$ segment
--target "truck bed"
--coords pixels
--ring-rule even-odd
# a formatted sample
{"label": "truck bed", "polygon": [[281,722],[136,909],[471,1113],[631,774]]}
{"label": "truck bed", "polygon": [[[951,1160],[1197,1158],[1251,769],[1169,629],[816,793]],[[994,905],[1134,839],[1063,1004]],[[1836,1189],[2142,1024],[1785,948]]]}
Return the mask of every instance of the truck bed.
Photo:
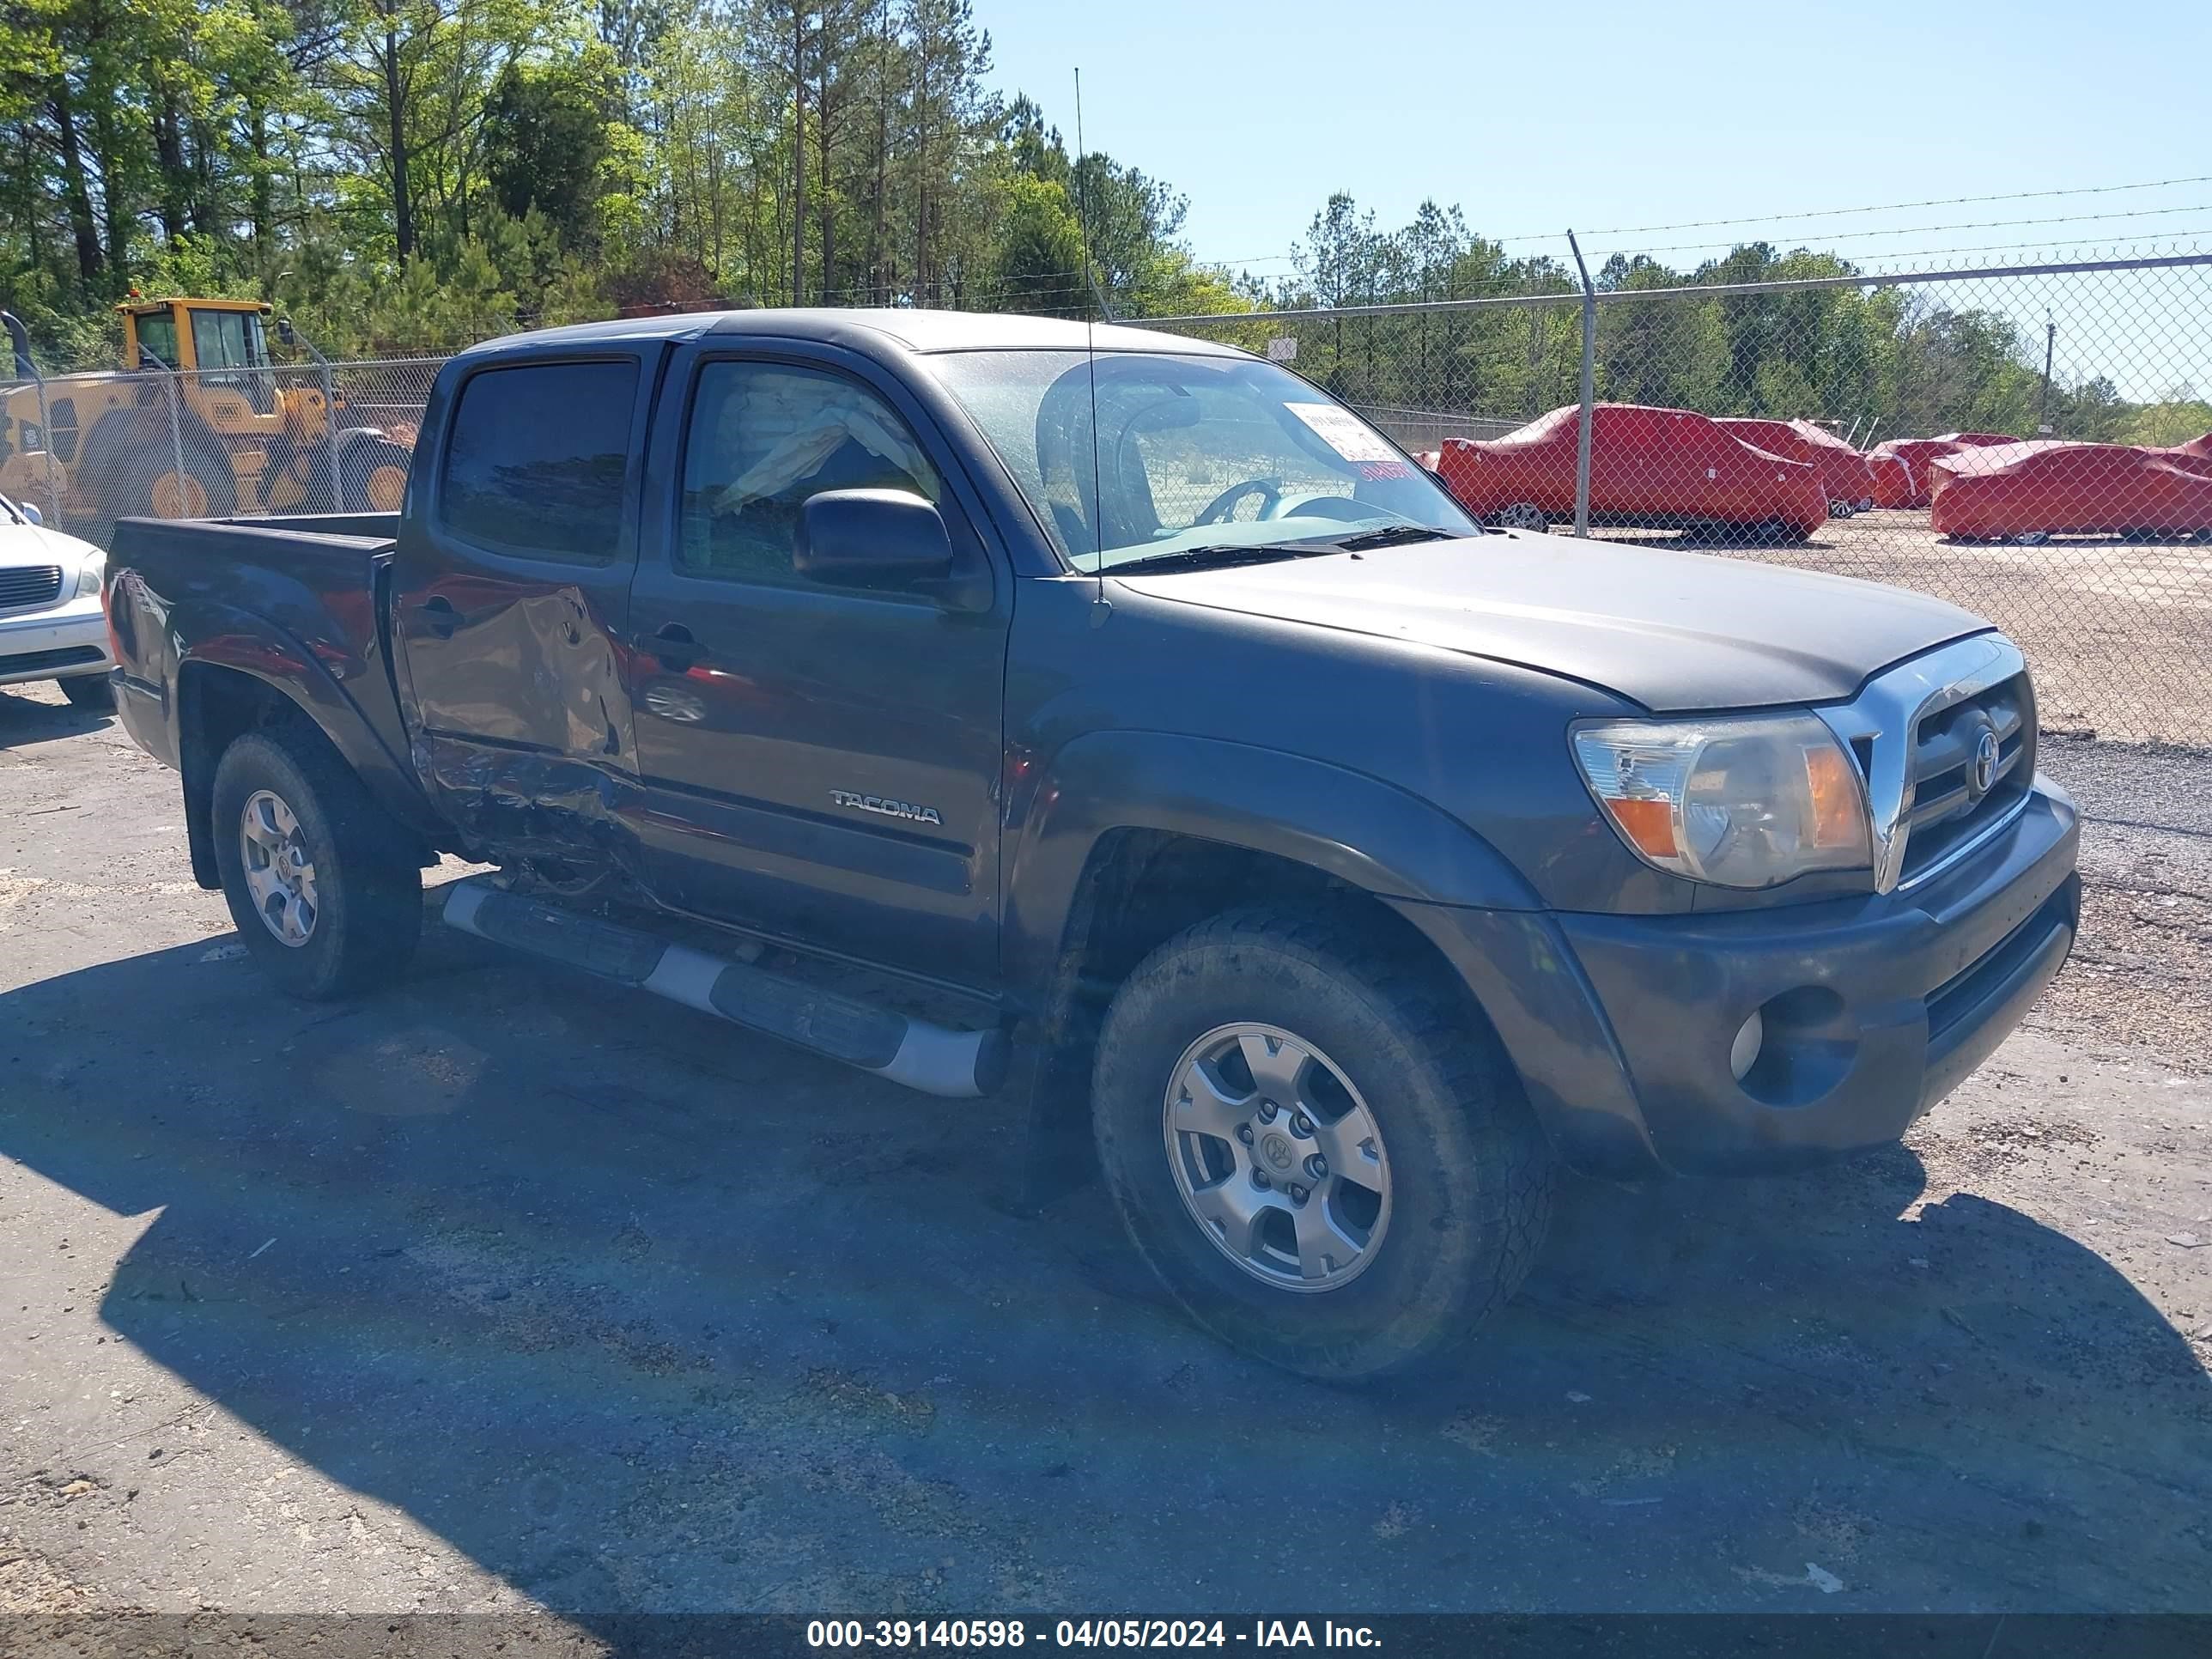
{"label": "truck bed", "polygon": [[131,518],[118,521],[110,556],[110,615],[117,637],[125,695],[165,698],[180,665],[171,659],[176,639],[192,641],[195,657],[251,668],[262,659],[266,678],[296,678],[268,658],[289,657],[325,684],[322,695],[342,696],[386,749],[403,756],[406,748],[384,620],[387,572],[398,530],[397,513],[182,520]]}

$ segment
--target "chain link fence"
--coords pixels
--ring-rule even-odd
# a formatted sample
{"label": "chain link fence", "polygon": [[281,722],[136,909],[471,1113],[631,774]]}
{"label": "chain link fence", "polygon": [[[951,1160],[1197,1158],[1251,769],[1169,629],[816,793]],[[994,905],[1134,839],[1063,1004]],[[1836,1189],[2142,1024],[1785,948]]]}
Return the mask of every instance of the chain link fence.
{"label": "chain link fence", "polygon": [[[1283,362],[1355,407],[1437,470],[1468,509],[1492,524],[1572,530],[1894,583],[1951,601],[2007,629],[2035,664],[2046,725],[2124,739],[2212,745],[2212,254],[1686,288],[1614,287],[1439,302],[1146,320],[1146,325],[1220,340]],[[0,491],[39,506],[52,523],[104,545],[117,518],[375,511],[397,507],[439,358],[77,375],[7,385]]]}
{"label": "chain link fence", "polygon": [[399,504],[426,398],[442,358],[330,364],[324,362],[173,372],[152,368],[0,383],[0,414],[7,442],[0,465],[0,492],[35,506],[54,526],[105,546],[118,520],[126,516],[196,517],[389,510]]}
{"label": "chain link fence", "polygon": [[2035,665],[2045,724],[2122,739],[2212,744],[2212,254],[1689,288],[1612,288],[1464,301],[1147,321],[1270,355],[1353,405],[1437,471],[1464,505],[1487,522],[1637,540],[1893,583],[1948,599],[2007,629]]}

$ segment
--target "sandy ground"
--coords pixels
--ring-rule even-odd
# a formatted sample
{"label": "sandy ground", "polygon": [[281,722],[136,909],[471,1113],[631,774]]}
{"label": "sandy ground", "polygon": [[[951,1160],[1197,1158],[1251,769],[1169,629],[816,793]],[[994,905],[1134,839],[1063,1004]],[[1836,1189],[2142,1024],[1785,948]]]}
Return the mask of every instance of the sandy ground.
{"label": "sandy ground", "polygon": [[2044,725],[2124,741],[2212,744],[2212,665],[2203,645],[2212,629],[2212,543],[2145,543],[2107,538],[2063,538],[2034,546],[1966,544],[1939,538],[1929,529],[1927,511],[1881,509],[1829,523],[1803,547],[1747,550],[1741,556],[1901,585],[1933,594],[1995,622],[2020,643],[2035,669]]}
{"label": "sandy ground", "polygon": [[1803,1178],[1569,1191],[1547,1257],[1465,1376],[1425,1390],[1337,1393],[1253,1368],[1183,1324],[1134,1265],[1094,1188],[1031,1218],[1009,1206],[1011,1135],[999,1108],[912,1096],[641,997],[605,994],[436,929],[409,982],[370,1000],[311,1009],[274,997],[242,962],[221,901],[190,884],[174,781],[123,736],[41,692],[0,693],[0,1611],[481,1612],[499,1621],[548,1618],[586,1644],[635,1610],[1382,1609],[2212,1610],[2212,817],[2206,761],[2100,743],[2053,743],[2046,759],[2087,810],[2088,921],[2079,955],[2025,1030],[1893,1152]]}

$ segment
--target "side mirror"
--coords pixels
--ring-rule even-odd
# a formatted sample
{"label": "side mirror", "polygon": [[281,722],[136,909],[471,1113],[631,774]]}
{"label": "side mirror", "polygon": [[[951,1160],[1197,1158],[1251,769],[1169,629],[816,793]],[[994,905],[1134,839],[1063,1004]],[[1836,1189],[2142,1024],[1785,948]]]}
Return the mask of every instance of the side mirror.
{"label": "side mirror", "polygon": [[276,331],[279,342],[289,348],[296,346],[298,340],[292,319],[288,316],[277,318],[276,324]]}
{"label": "side mirror", "polygon": [[43,526],[43,516],[40,509],[33,504],[25,501],[18,504],[18,509],[26,520],[33,526]]}
{"label": "side mirror", "polygon": [[980,576],[981,602],[976,603],[977,580],[954,577],[955,557],[947,527],[937,507],[917,495],[897,489],[851,489],[823,492],[809,498],[802,507],[794,550],[794,567],[799,574],[827,586],[902,591],[927,594],[951,609],[988,609],[991,599],[988,573]]}

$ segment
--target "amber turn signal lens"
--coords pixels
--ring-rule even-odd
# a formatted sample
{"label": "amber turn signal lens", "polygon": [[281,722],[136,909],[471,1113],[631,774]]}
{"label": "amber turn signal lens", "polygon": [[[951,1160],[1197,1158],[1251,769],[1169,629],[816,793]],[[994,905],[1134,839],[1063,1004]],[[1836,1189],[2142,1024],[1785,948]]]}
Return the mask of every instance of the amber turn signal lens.
{"label": "amber turn signal lens", "polygon": [[1825,848],[1855,847],[1863,843],[1865,818],[1857,778],[1844,750],[1832,744],[1803,750],[1811,808],[1809,830],[1812,846]]}
{"label": "amber turn signal lens", "polygon": [[1638,850],[1653,858],[1668,859],[1678,856],[1680,849],[1675,836],[1672,804],[1664,799],[1615,798],[1604,803],[1616,823]]}

